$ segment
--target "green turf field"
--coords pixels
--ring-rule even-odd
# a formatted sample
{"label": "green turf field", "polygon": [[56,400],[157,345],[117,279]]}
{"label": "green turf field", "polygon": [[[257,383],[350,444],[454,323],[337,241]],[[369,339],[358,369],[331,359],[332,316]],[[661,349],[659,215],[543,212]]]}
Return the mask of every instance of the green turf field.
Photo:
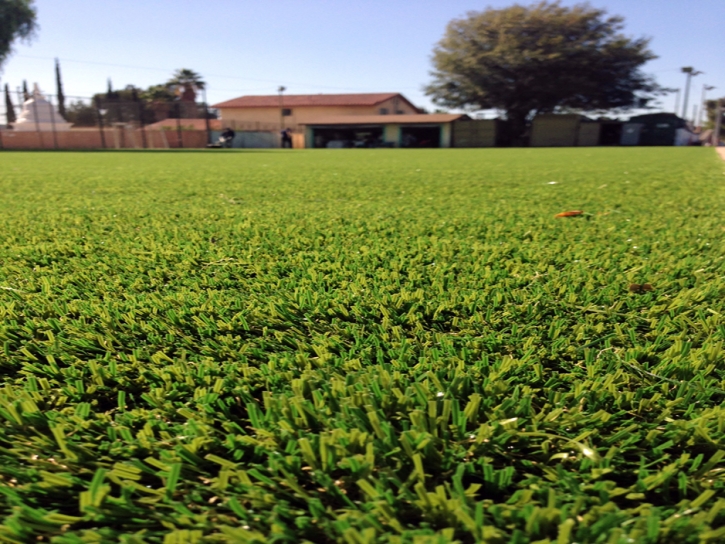
{"label": "green turf field", "polygon": [[[711,148],[257,151],[236,152],[0,153],[0,542],[106,543],[448,543],[696,543],[725,541],[725,166]],[[585,211],[580,217],[554,218],[569,209]]]}

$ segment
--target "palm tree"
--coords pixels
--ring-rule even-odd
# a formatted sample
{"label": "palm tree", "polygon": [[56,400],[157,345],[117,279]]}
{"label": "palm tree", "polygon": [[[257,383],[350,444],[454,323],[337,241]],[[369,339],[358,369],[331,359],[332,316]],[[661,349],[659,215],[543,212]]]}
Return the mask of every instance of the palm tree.
{"label": "palm tree", "polygon": [[204,89],[206,84],[202,79],[201,75],[192,70],[184,68],[175,71],[171,79],[167,82],[167,86],[175,92],[180,97],[182,101],[186,101],[195,102],[197,91]]}

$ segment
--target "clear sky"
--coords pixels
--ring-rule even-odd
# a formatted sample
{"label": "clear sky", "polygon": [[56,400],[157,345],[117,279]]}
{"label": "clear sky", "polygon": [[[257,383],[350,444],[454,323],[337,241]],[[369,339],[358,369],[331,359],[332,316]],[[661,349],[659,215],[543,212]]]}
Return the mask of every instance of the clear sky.
{"label": "clear sky", "polygon": [[[211,0],[36,0],[40,27],[37,38],[29,44],[18,44],[0,76],[13,90],[25,81],[38,82],[44,91],[55,93],[53,58],[60,58],[66,96],[88,96],[105,90],[109,76],[117,89],[130,84],[142,87],[166,81],[175,69],[185,67],[200,72],[207,82],[210,104],[246,94],[274,94],[279,85],[286,85],[288,94],[344,92],[401,92],[417,105],[432,107],[422,88],[429,80],[431,49],[443,34],[447,22],[470,11],[513,4],[504,0]],[[689,109],[699,100],[704,82],[718,87],[710,93],[725,96],[725,0],[591,0],[590,4],[626,17],[626,35],[652,37],[651,48],[659,57],[644,68],[666,87],[682,87],[685,79],[679,68],[690,65],[706,73],[693,79]],[[662,99],[663,108],[672,111],[675,95]],[[561,3],[568,5],[578,2],[566,0]]]}

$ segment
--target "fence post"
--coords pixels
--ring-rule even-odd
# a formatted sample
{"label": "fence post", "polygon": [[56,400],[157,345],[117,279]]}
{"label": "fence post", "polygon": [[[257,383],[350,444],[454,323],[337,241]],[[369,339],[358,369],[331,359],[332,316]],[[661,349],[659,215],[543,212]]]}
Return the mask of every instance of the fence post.
{"label": "fence post", "polygon": [[141,131],[142,139],[142,145],[145,150],[147,147],[147,143],[145,127],[144,120],[144,111],[143,104],[140,100],[138,103],[139,115],[139,122]]}
{"label": "fence post", "polygon": [[179,102],[176,102],[175,105],[176,120],[177,130],[177,135],[178,147],[183,149],[183,140],[181,128],[180,117],[181,113],[180,112],[180,107]]}
{"label": "fence post", "polygon": [[105,140],[104,130],[102,116],[100,109],[100,98],[95,96],[95,102],[96,110],[98,118],[98,123],[100,134],[102,146],[103,150],[107,148]]}
{"label": "fence post", "polygon": [[38,117],[37,105],[36,100],[36,95],[34,91],[33,96],[33,106],[35,121],[36,131],[40,144],[40,148],[44,149],[44,143],[41,132]]}
{"label": "fence post", "polygon": [[205,122],[207,137],[207,145],[210,145],[212,143],[211,138],[210,124],[209,117],[209,112],[207,100],[206,89],[205,85],[203,89],[204,97]]}
{"label": "fence post", "polygon": [[210,145],[212,142],[210,125],[209,114],[208,106],[206,102],[204,103],[205,113],[205,121],[206,129],[207,141],[207,145]]}

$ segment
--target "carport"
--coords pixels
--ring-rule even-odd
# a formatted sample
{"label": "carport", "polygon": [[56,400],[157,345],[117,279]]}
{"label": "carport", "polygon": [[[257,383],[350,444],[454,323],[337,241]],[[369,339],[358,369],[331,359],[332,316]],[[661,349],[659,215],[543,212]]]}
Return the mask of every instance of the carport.
{"label": "carport", "polygon": [[305,148],[350,148],[385,147],[420,148],[451,147],[452,122],[467,117],[463,114],[404,114],[402,115],[361,115],[327,116],[308,122],[305,126]]}

